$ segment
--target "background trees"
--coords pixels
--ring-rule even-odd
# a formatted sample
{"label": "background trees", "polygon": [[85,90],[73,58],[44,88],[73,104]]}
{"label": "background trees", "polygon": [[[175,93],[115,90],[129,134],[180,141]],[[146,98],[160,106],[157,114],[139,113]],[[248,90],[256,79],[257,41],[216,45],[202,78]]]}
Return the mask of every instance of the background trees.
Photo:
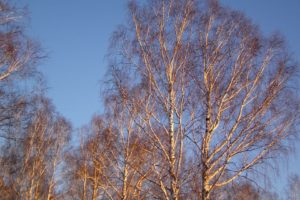
{"label": "background trees", "polygon": [[62,154],[66,144],[70,138],[71,126],[62,116],[55,112],[54,108],[49,99],[44,96],[43,89],[42,78],[36,68],[37,63],[41,57],[41,52],[37,44],[25,35],[23,27],[24,18],[24,11],[11,5],[6,1],[0,1],[0,99],[0,183],[1,199],[52,199],[57,197],[58,176],[57,174],[62,161]]}
{"label": "background trees", "polygon": [[67,152],[65,157],[67,163],[65,167],[65,170],[69,181],[65,189],[66,193],[65,196],[74,199],[96,199],[103,198],[112,199],[118,197],[114,194],[122,190],[117,186],[116,181],[118,174],[116,174],[115,162],[116,156],[118,156],[117,148],[118,142],[117,138],[113,131],[107,125],[105,121],[98,116],[95,116],[90,125],[84,128],[80,132],[80,145],[72,150]]}
{"label": "background trees", "polygon": [[[0,47],[1,45],[0,54],[0,98],[1,112],[0,116],[1,120],[0,125],[3,131],[0,133],[0,137],[9,139],[13,135],[6,135],[8,128],[25,119],[20,116],[25,116],[26,108],[30,101],[31,97],[28,95],[36,85],[33,83],[39,80],[38,73],[36,69],[36,63],[41,59],[41,52],[38,47],[31,39],[24,35],[24,30],[22,26],[24,21],[24,10],[16,8],[4,1],[0,1]],[[24,82],[32,82],[31,87],[26,87],[26,92],[23,86],[28,85]]]}
{"label": "background trees", "polygon": [[13,143],[13,147],[9,147],[2,158],[2,172],[5,185],[9,185],[11,189],[11,198],[18,199],[50,199],[55,197],[55,188],[57,185],[57,176],[56,178],[57,169],[62,160],[62,152],[65,144],[70,136],[70,126],[67,121],[54,113],[49,103],[46,99],[42,99],[36,102],[38,108],[24,132],[19,133],[17,141]]}
{"label": "background trees", "polygon": [[31,75],[35,69],[35,65],[34,64],[40,56],[37,46],[31,39],[25,36],[22,27],[24,12],[23,10],[14,7],[3,0],[0,0],[0,44],[1,48],[0,53],[0,81],[3,81],[7,79],[12,76],[26,76]]}

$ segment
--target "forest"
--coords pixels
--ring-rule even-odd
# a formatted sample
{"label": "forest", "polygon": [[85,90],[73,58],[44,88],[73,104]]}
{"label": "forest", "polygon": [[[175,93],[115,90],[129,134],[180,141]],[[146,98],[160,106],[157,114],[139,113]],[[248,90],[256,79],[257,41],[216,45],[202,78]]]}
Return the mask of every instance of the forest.
{"label": "forest", "polygon": [[265,170],[276,170],[279,162],[285,162],[284,157],[291,152],[299,134],[299,112],[300,107],[298,70],[299,66],[287,47],[284,37],[277,33],[266,37],[257,26],[241,12],[225,7],[216,0],[166,0],[128,1],[127,13],[130,20],[116,28],[112,34],[108,51],[106,73],[100,91],[104,105],[103,113],[94,115],[89,123],[75,131],[71,122],[58,112],[47,94],[46,74],[39,72],[38,67],[46,56],[42,45],[25,32],[27,12],[17,5],[5,0],[0,1],[0,200],[50,200],[59,199],[98,200],[141,200],[145,199],[190,200],[300,200],[300,177],[296,174],[289,175],[283,194],[273,190],[266,182],[272,182]]}

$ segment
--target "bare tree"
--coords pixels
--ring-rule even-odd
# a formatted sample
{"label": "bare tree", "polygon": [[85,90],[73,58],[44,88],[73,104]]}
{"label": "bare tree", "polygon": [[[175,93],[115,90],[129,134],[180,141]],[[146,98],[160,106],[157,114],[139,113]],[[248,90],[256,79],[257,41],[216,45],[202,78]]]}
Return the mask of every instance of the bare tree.
{"label": "bare tree", "polygon": [[[36,64],[41,58],[41,52],[37,44],[24,34],[25,11],[16,7],[4,0],[0,0],[0,5],[0,83],[0,127],[1,131],[0,135],[1,139],[14,139],[13,135],[9,134],[10,130],[9,129],[32,117],[29,116],[25,117],[25,113],[29,114],[27,109],[30,108],[30,103],[33,97],[30,93],[37,94],[36,82],[40,81],[38,85],[42,85],[42,78],[36,70]],[[24,88],[23,79],[32,83],[32,86]]]}
{"label": "bare tree", "polygon": [[189,21],[193,15],[193,3],[186,1],[154,1],[149,4],[149,9],[145,8],[139,8],[134,2],[129,6],[132,22],[129,27],[122,28],[114,34],[113,43],[121,55],[114,58],[112,65],[112,78],[120,97],[130,106],[139,110],[138,118],[134,121],[140,128],[143,132],[144,137],[152,144],[159,156],[158,160],[153,160],[152,167],[154,171],[155,177],[153,181],[160,188],[161,192],[165,199],[178,199],[180,194],[180,189],[183,184],[182,174],[181,172],[184,158],[184,140],[185,130],[184,123],[187,119],[186,108],[190,91],[188,87],[189,83],[187,76],[188,75],[190,46],[190,34]]}
{"label": "bare tree", "polygon": [[9,4],[4,0],[1,0],[0,3],[0,53],[0,80],[1,82],[7,79],[11,76],[15,75],[22,76],[26,76],[31,74],[34,70],[34,64],[40,56],[37,46],[34,42],[25,36],[22,28],[20,28],[23,21],[24,11],[13,6]]}
{"label": "bare tree", "polygon": [[[148,145],[143,141],[138,132],[133,126],[133,119],[129,116],[125,117],[123,112],[114,106],[118,106],[111,101],[109,107],[116,110],[112,111],[113,115],[108,114],[105,119],[96,115],[89,126],[83,129],[80,133],[84,135],[80,146],[75,153],[67,153],[67,160],[68,164],[66,167],[70,169],[69,174],[70,179],[69,192],[68,196],[72,196],[72,198],[85,199],[96,199],[100,198],[111,199],[143,199],[146,194],[142,187],[147,177],[150,173],[151,167],[145,166],[148,162],[147,154],[149,151]],[[77,189],[78,194],[76,194],[76,187]]]}
{"label": "bare tree", "polygon": [[70,125],[66,120],[58,116],[53,112],[52,107],[48,100],[40,97],[35,103],[36,109],[35,114],[32,118],[26,129],[19,132],[17,141],[16,141],[5,151],[6,155],[1,158],[1,173],[4,183],[0,189],[9,188],[10,196],[8,197],[15,199],[25,199],[29,200],[36,199],[50,199],[55,196],[57,184],[56,180],[57,180],[56,174],[61,161],[63,148],[68,140],[70,132]]}
{"label": "bare tree", "polygon": [[0,189],[4,199],[51,199],[55,197],[58,184],[57,180],[58,178],[57,173],[62,160],[62,155],[63,149],[69,138],[70,130],[70,125],[65,119],[57,114],[54,109],[49,100],[44,97],[42,89],[43,85],[43,80],[36,68],[37,61],[41,58],[40,50],[37,44],[25,35],[24,27],[25,17],[25,10],[14,7],[12,3],[4,0],[0,0],[0,109],[0,145],[1,149],[0,158],[0,170],[1,182]]}
{"label": "bare tree", "polygon": [[151,163],[157,152],[151,141],[143,135],[143,128],[139,122],[141,121],[140,115],[145,113],[141,113],[140,104],[141,102],[137,99],[132,98],[127,95],[138,97],[139,88],[131,87],[130,83],[125,80],[127,78],[125,74],[117,69],[111,69],[115,80],[112,85],[114,89],[108,91],[109,93],[106,97],[106,105],[107,109],[106,114],[106,118],[110,119],[110,123],[118,136],[118,157],[115,158],[117,166],[116,167],[121,175],[120,180],[120,185],[122,185],[122,192],[120,195],[121,199],[143,199],[150,195],[149,188],[145,187],[146,182],[153,181],[150,176],[154,169]]}
{"label": "bare tree", "polygon": [[47,196],[47,200],[50,200],[56,197],[59,192],[57,191],[60,186],[61,188],[61,182],[63,182],[61,169],[63,162],[64,162],[63,157],[65,150],[66,147],[69,142],[72,129],[71,124],[63,117],[57,114],[53,122],[52,126],[53,126],[52,130],[49,134],[50,149],[48,150],[47,163],[48,170],[47,175],[48,187],[46,192]]}
{"label": "bare tree", "polygon": [[260,35],[258,29],[247,20],[242,14],[223,8],[212,0],[208,5],[205,13],[197,23],[198,37],[197,49],[200,56],[196,59],[196,64],[191,77],[195,82],[195,88],[199,96],[196,101],[200,102],[192,109],[200,120],[195,124],[197,128],[193,133],[193,141],[199,150],[202,176],[202,199],[209,199],[210,192],[215,188],[226,185],[242,175],[247,171],[249,172],[255,165],[263,163],[272,153],[277,153],[280,148],[294,132],[293,128],[298,118],[299,101],[292,91],[291,84],[291,79],[295,71],[295,66],[291,61],[287,53],[282,39],[276,35],[266,38]]}
{"label": "bare tree", "polygon": [[115,199],[120,197],[121,189],[118,185],[117,181],[120,175],[117,173],[116,160],[119,155],[117,150],[118,142],[118,138],[112,128],[99,116],[95,116],[90,124],[80,130],[80,145],[72,150],[66,153],[66,161],[67,163],[65,167],[68,172],[66,173],[69,182],[66,188],[67,192],[65,196],[75,199],[91,199],[95,200],[100,198],[109,199]]}
{"label": "bare tree", "polygon": [[[165,199],[179,199],[188,181],[200,181],[193,185],[200,188],[198,199],[209,200],[212,192],[251,172],[257,165],[262,164],[275,153],[279,153],[287,144],[288,138],[296,132],[294,128],[298,117],[299,101],[293,90],[293,76],[297,67],[292,61],[284,45],[283,39],[276,34],[269,37],[262,36],[257,27],[250,22],[243,14],[220,6],[218,1],[166,0],[162,1],[152,1],[140,6],[135,3],[129,3],[130,22],[120,28],[113,34],[110,71],[113,88],[127,104],[139,110],[138,118],[133,122],[141,128],[145,137],[152,143],[163,158],[164,162],[157,162],[153,160],[152,164],[156,177],[154,182],[158,185]],[[184,167],[189,157],[193,160],[192,171]],[[200,173],[200,179],[195,177]]]}

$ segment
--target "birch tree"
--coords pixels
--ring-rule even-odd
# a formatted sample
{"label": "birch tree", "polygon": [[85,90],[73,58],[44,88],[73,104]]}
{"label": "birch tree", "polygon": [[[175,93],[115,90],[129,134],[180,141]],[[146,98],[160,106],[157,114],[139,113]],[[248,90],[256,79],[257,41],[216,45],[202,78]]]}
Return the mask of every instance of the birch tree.
{"label": "birch tree", "polygon": [[83,199],[81,200],[90,199],[95,200],[101,198],[113,199],[114,194],[112,189],[116,187],[115,180],[116,175],[114,167],[114,159],[113,155],[117,155],[116,150],[117,141],[115,136],[111,130],[107,127],[102,119],[98,116],[95,116],[90,125],[84,128],[80,131],[81,137],[80,146],[73,149],[72,152],[67,152],[66,159],[67,163],[65,167],[67,171],[67,175],[69,180],[69,184],[66,189],[69,192],[65,195],[73,199]]}
{"label": "birch tree", "polygon": [[[41,77],[37,71],[36,66],[41,57],[41,52],[37,44],[30,38],[25,35],[24,25],[26,20],[24,9],[15,7],[7,1],[1,0],[0,3],[0,76],[0,138],[6,140],[15,138],[14,136],[9,134],[11,128],[30,118],[30,116],[19,118],[26,115],[26,109],[30,107],[30,103],[32,96],[30,93],[34,94],[38,93],[35,87],[35,83],[40,80]],[[25,92],[23,80],[32,82],[32,85],[27,87]]]}
{"label": "birch tree", "polygon": [[1,0],[0,3],[0,63],[0,82],[7,80],[11,76],[17,75],[22,77],[30,75],[35,71],[34,66],[35,63],[38,59],[40,57],[37,44],[25,35],[22,26],[22,22],[24,22],[24,18],[25,12],[21,9],[15,7],[8,3],[4,0]]}
{"label": "birch tree", "polygon": [[[109,199],[143,199],[147,194],[142,186],[146,178],[150,174],[150,170],[145,165],[148,163],[146,153],[148,152],[146,143],[143,142],[137,132],[132,126],[132,118],[125,118],[123,114],[115,112],[112,123],[110,115],[104,117],[94,116],[90,125],[80,131],[83,138],[80,146],[72,153],[67,153],[67,163],[66,167],[68,171],[70,184],[67,189],[69,191],[67,195],[75,199],[91,199],[95,200],[100,198]],[[113,101],[110,101],[112,108],[119,110],[114,106]]]}
{"label": "birch tree", "polygon": [[191,78],[194,82],[195,90],[199,97],[195,97],[196,103],[192,110],[196,113],[195,116],[199,119],[191,136],[199,152],[202,178],[202,199],[209,199],[210,192],[216,188],[224,186],[253,169],[256,165],[264,163],[271,154],[280,152],[290,136],[296,133],[294,128],[298,118],[299,100],[292,88],[293,82],[292,78],[295,72],[296,66],[290,58],[285,48],[283,39],[277,35],[266,37],[262,36],[257,27],[240,13],[223,8],[216,1],[211,1],[207,6],[206,11],[197,22],[197,54],[196,63]]}
{"label": "birch tree", "polygon": [[[129,5],[129,10],[131,18],[131,22],[128,27],[122,28],[115,32],[112,45],[117,49],[117,55],[114,59],[112,65],[112,80],[123,86],[128,84],[131,90],[122,90],[129,92],[124,94],[119,90],[121,98],[126,99],[128,105],[134,106],[140,110],[136,123],[143,131],[143,135],[151,142],[160,159],[156,160],[154,158],[152,165],[154,171],[155,177],[153,181],[161,191],[161,195],[166,199],[179,199],[180,188],[183,183],[181,176],[181,171],[183,163],[185,127],[183,123],[188,117],[185,108],[190,90],[187,89],[189,84],[187,77],[189,65],[189,55],[191,48],[191,30],[188,26],[193,14],[193,6],[192,2],[186,1],[153,1],[146,7],[141,8],[137,5],[133,3]],[[116,76],[115,72],[121,73],[123,77]]]}
{"label": "birch tree", "polygon": [[7,154],[1,157],[1,175],[5,183],[0,189],[5,188],[9,188],[9,190],[6,189],[8,198],[32,200],[35,199],[50,199],[56,197],[56,190],[58,186],[56,175],[58,171],[58,167],[61,162],[63,149],[68,140],[70,132],[70,126],[67,121],[54,113],[50,104],[47,99],[40,99],[35,102],[35,112],[27,128],[18,134],[15,142],[4,152]]}
{"label": "birch tree", "polygon": [[[149,1],[141,5],[129,3],[129,22],[119,28],[113,35],[110,68],[110,81],[132,89],[116,90],[128,105],[134,106],[140,111],[135,122],[142,130],[144,135],[153,145],[164,161],[153,160],[152,164],[155,176],[153,182],[158,186],[164,199],[180,199],[188,182],[195,181],[193,185],[199,189],[198,199],[209,200],[212,192],[251,172],[258,165],[263,164],[272,156],[288,146],[288,139],[296,132],[295,125],[298,119],[299,97],[295,94],[293,77],[297,66],[292,60],[285,46],[283,38],[277,34],[265,37],[254,24],[241,13],[221,6],[216,0],[201,1],[189,0],[166,0],[162,1]],[[185,161],[191,158],[193,165],[188,171]],[[124,76],[115,76],[115,72],[118,72]]]}
{"label": "birch tree", "polygon": [[61,157],[64,146],[67,143],[70,131],[70,126],[68,122],[55,111],[49,100],[43,96],[43,80],[36,68],[37,63],[41,57],[40,50],[37,44],[30,38],[25,35],[25,29],[24,25],[26,22],[25,10],[14,6],[10,1],[0,0],[0,109],[0,144],[1,148],[0,159],[1,170],[0,171],[1,181],[0,189],[3,194],[3,199],[51,199],[56,196],[57,180],[56,172],[61,162]]}

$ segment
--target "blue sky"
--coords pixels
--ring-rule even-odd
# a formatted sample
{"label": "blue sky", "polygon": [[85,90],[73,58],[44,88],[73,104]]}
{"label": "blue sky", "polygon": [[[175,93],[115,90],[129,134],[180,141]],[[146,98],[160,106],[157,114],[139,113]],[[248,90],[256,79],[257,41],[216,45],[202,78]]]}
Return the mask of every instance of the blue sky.
{"label": "blue sky", "polygon": [[53,101],[58,111],[73,123],[74,127],[77,128],[84,124],[88,123],[94,113],[101,112],[102,108],[101,103],[100,90],[101,84],[100,80],[104,77],[106,69],[105,55],[109,44],[110,35],[117,25],[123,22],[126,15],[126,2],[118,0],[52,0],[20,0],[21,5],[27,5],[30,17],[30,25],[27,29],[29,35],[40,42],[42,47],[47,55],[47,57],[39,67],[44,74],[47,80],[49,88],[48,94]]}
{"label": "blue sky", "polygon": [[[17,5],[27,5],[30,13],[30,25],[27,29],[28,34],[40,42],[48,57],[44,60],[40,66],[41,71],[45,74],[49,88],[48,94],[53,101],[58,111],[73,123],[74,127],[77,128],[89,122],[93,114],[100,113],[103,108],[101,102],[100,92],[101,84],[100,80],[104,78],[107,63],[105,58],[111,34],[118,24],[126,22],[126,0],[15,0]],[[289,48],[294,55],[294,58],[300,61],[300,0],[220,0],[225,5],[242,11],[256,23],[259,25],[264,33],[269,34],[275,31],[279,31],[286,37]],[[284,177],[287,173],[296,172],[300,173],[296,165],[300,166],[299,152],[297,156],[291,156],[289,164],[283,164],[281,176]]]}

